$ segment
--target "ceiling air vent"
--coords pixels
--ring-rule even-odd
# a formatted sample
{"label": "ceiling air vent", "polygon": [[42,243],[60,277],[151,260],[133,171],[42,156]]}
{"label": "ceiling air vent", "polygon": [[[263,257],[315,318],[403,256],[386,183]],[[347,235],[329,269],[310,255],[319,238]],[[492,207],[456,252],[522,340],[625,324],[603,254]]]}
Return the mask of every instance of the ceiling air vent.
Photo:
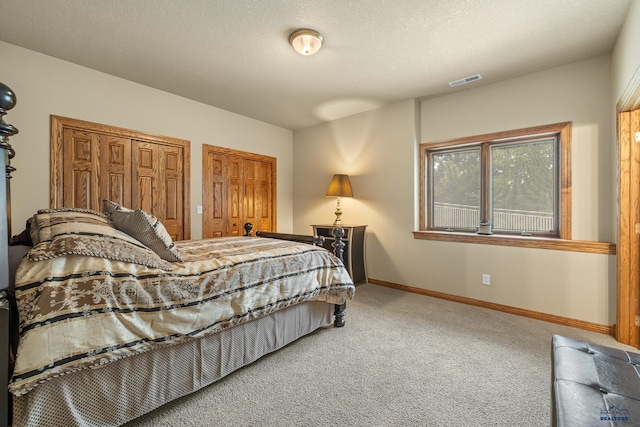
{"label": "ceiling air vent", "polygon": [[454,87],[472,82],[478,80],[482,79],[482,77],[480,74],[476,74],[468,77],[449,82],[449,87]]}

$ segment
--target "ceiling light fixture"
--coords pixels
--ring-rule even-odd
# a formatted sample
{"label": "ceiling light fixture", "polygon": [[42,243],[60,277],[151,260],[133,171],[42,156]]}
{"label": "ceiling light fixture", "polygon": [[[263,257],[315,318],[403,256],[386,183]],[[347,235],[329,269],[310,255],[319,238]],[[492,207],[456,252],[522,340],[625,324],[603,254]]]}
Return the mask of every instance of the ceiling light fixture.
{"label": "ceiling light fixture", "polygon": [[308,29],[300,29],[290,35],[289,41],[293,48],[299,53],[306,56],[312,55],[318,52],[322,45],[324,40],[322,35],[316,31]]}

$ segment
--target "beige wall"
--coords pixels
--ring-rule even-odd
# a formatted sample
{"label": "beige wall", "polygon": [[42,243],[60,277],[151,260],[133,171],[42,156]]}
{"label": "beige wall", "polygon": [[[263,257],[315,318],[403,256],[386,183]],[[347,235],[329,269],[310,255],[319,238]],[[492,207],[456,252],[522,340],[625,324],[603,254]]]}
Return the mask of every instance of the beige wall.
{"label": "beige wall", "polygon": [[216,145],[276,157],[278,172],[278,231],[290,232],[292,225],[292,135],[291,131],[95,71],[8,44],[0,41],[0,57],[2,61],[1,81],[13,89],[18,99],[17,105],[6,117],[6,121],[19,129],[19,134],[10,139],[17,153],[12,165],[18,169],[12,180],[13,234],[22,231],[25,220],[37,210],[49,206],[49,116],[53,114],[146,132],[191,140],[191,209],[192,239],[202,237],[202,216],[196,214],[196,205],[202,204],[202,144]]}
{"label": "beige wall", "polygon": [[[451,95],[416,103],[411,100],[299,131],[294,131],[294,232],[308,232],[310,223],[331,221],[335,200],[323,197],[332,173],[351,174],[355,197],[342,202],[345,222],[368,224],[367,267],[371,278],[607,325],[615,323],[615,257],[608,255],[419,240],[414,240],[411,232],[417,228],[417,148],[419,143],[565,121],[573,121],[573,231],[575,239],[613,241],[616,233],[611,224],[615,209],[609,201],[614,187],[615,171],[612,167],[615,143],[611,140],[610,57],[604,56],[488,86],[460,91]],[[491,274],[491,286],[482,286],[482,273]]]}
{"label": "beige wall", "polygon": [[611,219],[616,213],[610,202],[612,190],[615,186],[615,174],[611,167],[612,161],[616,154],[613,149],[611,118],[609,56],[601,57],[475,89],[459,92],[449,96],[422,102],[422,141],[427,142],[568,121],[572,121],[572,187],[573,195],[572,236],[577,240],[614,241],[616,235]]}
{"label": "beige wall", "polygon": [[613,100],[616,104],[625,93],[629,87],[629,82],[634,81],[636,85],[640,82],[640,0],[633,0],[628,13],[627,18],[618,38],[616,45],[612,54],[612,80]]}

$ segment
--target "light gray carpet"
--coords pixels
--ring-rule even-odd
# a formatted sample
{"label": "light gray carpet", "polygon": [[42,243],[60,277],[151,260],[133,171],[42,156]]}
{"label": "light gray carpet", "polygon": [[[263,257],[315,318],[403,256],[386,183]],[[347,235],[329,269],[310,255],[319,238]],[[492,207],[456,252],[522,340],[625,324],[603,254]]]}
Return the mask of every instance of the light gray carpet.
{"label": "light gray carpet", "polygon": [[633,350],[616,342],[612,337],[517,316],[372,285],[358,286],[355,300],[347,305],[346,327],[324,329],[307,336],[206,388],[169,404],[127,425],[131,427],[188,426],[438,426],[548,426],[550,422],[550,342],[555,333],[604,345]]}

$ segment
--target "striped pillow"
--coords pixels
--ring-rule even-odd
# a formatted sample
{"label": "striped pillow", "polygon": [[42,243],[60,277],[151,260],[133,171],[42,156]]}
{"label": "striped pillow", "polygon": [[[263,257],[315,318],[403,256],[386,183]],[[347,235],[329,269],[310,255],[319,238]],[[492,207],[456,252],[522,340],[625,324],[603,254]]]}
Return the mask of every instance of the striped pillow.
{"label": "striped pillow", "polygon": [[57,210],[42,210],[31,218],[31,233],[37,240],[28,255],[29,260],[37,261],[61,257],[67,255],[83,255],[133,263],[166,270],[172,270],[171,264],[163,260],[154,252],[129,235],[114,228],[112,223],[103,215],[92,211],[66,208]]}
{"label": "striped pillow", "polygon": [[30,231],[34,245],[46,241],[51,241],[59,230],[61,224],[71,221],[77,222],[84,225],[89,224],[93,224],[99,227],[105,225],[114,228],[105,215],[88,209],[62,207],[57,209],[41,209],[29,220],[31,224]]}
{"label": "striped pillow", "polygon": [[162,259],[172,262],[182,262],[183,260],[166,229],[159,219],[153,215],[140,209],[132,210],[120,207],[111,212],[111,218],[116,228],[130,235],[159,255]]}

